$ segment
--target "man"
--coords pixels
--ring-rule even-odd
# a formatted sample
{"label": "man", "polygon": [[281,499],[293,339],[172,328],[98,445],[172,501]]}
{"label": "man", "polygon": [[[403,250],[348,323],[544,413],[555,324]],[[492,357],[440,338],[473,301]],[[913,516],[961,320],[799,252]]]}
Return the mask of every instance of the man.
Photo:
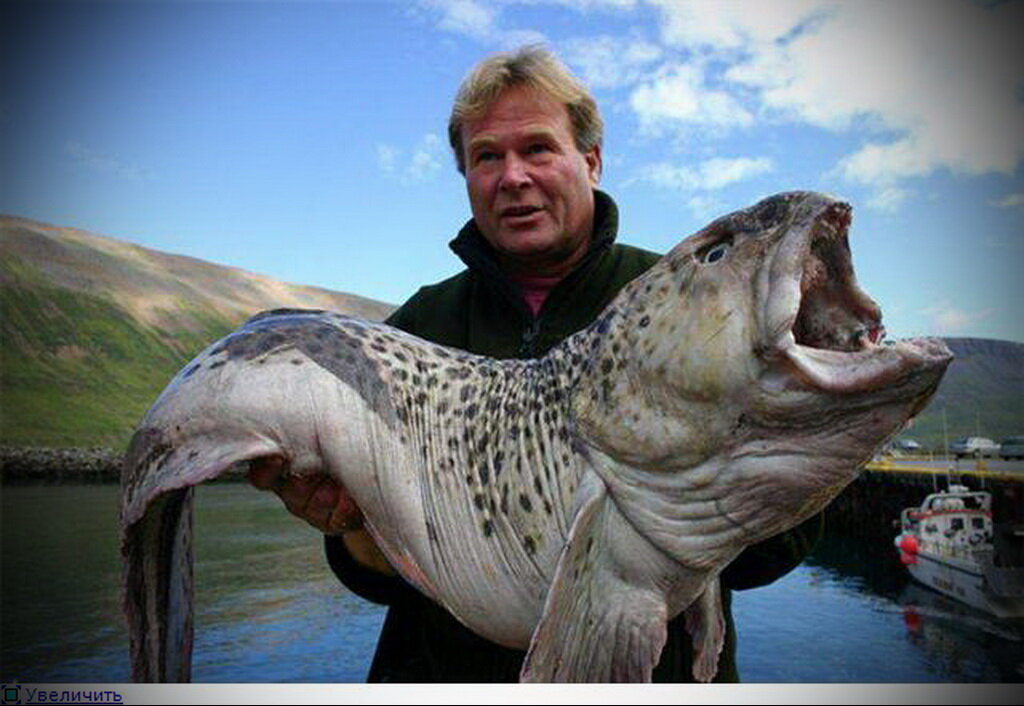
{"label": "man", "polygon": [[[602,168],[602,124],[595,102],[588,92],[548,51],[532,47],[487,58],[462,83],[449,122],[449,136],[459,169],[464,174],[473,217],[450,245],[468,268],[445,282],[423,288],[389,318],[388,323],[432,341],[496,357],[536,357],[594,320],[621,287],[658,261],[655,254],[616,243],[617,209],[610,197],[597,190]],[[332,569],[351,590],[370,600],[390,606],[369,676],[369,681],[515,681],[525,653],[486,642],[397,576],[359,523],[358,508],[330,481],[283,480],[281,464],[256,464],[249,477],[255,486],[276,491],[290,510],[326,533],[326,552]],[[735,681],[735,639],[729,607],[730,590],[769,583],[798,565],[820,532],[820,517],[743,553],[723,574],[723,599],[728,635],[716,678]],[[667,642],[654,681],[691,681],[691,647],[680,617],[669,625]]]}

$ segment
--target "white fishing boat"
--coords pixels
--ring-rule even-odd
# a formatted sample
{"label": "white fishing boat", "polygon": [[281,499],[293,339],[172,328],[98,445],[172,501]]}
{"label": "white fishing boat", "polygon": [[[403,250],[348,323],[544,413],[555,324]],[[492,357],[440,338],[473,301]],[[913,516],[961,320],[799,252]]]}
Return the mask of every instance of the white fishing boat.
{"label": "white fishing boat", "polygon": [[999,617],[1024,617],[1024,566],[1008,566],[996,555],[993,539],[992,495],[985,491],[972,491],[962,485],[951,485],[949,489],[927,495],[920,507],[903,509],[900,519],[900,534],[895,538],[894,543],[902,561],[914,579],[935,590]]}

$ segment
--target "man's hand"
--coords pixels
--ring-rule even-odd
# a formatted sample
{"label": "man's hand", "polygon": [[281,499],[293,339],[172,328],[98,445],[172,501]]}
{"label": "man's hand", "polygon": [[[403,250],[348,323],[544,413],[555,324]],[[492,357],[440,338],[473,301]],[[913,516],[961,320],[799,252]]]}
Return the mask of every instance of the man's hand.
{"label": "man's hand", "polygon": [[257,489],[274,491],[290,512],[327,535],[340,535],[348,551],[356,561],[367,568],[386,574],[395,573],[367,531],[363,527],[361,512],[352,499],[339,484],[325,474],[310,476],[291,476],[286,474],[286,465],[283,458],[271,456],[252,460],[248,473],[248,481]]}

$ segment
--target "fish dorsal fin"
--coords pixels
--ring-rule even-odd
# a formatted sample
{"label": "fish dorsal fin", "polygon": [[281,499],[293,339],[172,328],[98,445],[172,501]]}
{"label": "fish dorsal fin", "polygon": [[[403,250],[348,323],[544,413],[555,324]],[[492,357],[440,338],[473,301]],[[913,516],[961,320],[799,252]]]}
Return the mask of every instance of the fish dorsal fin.
{"label": "fish dorsal fin", "polygon": [[[600,488],[594,491],[577,512],[547,596],[542,616],[534,633],[520,677],[525,682],[600,682],[649,681],[665,642],[667,608],[664,594],[635,563],[656,567],[662,555],[631,529],[599,481]],[[623,565],[622,549],[636,553]],[[648,553],[658,553],[653,562],[646,562]]]}

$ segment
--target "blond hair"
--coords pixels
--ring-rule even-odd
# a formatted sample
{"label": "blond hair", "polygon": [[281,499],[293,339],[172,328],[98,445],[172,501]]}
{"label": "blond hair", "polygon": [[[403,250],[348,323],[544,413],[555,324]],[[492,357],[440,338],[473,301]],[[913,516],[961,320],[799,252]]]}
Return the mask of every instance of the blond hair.
{"label": "blond hair", "polygon": [[603,138],[603,123],[595,101],[585,86],[548,50],[542,46],[530,45],[514,51],[495,54],[478,63],[461,84],[456,96],[449,121],[448,134],[459,171],[464,174],[466,169],[462,138],[462,128],[466,122],[482,117],[505,90],[514,86],[525,86],[538,90],[566,107],[573,128],[576,147],[584,154],[601,145]]}

